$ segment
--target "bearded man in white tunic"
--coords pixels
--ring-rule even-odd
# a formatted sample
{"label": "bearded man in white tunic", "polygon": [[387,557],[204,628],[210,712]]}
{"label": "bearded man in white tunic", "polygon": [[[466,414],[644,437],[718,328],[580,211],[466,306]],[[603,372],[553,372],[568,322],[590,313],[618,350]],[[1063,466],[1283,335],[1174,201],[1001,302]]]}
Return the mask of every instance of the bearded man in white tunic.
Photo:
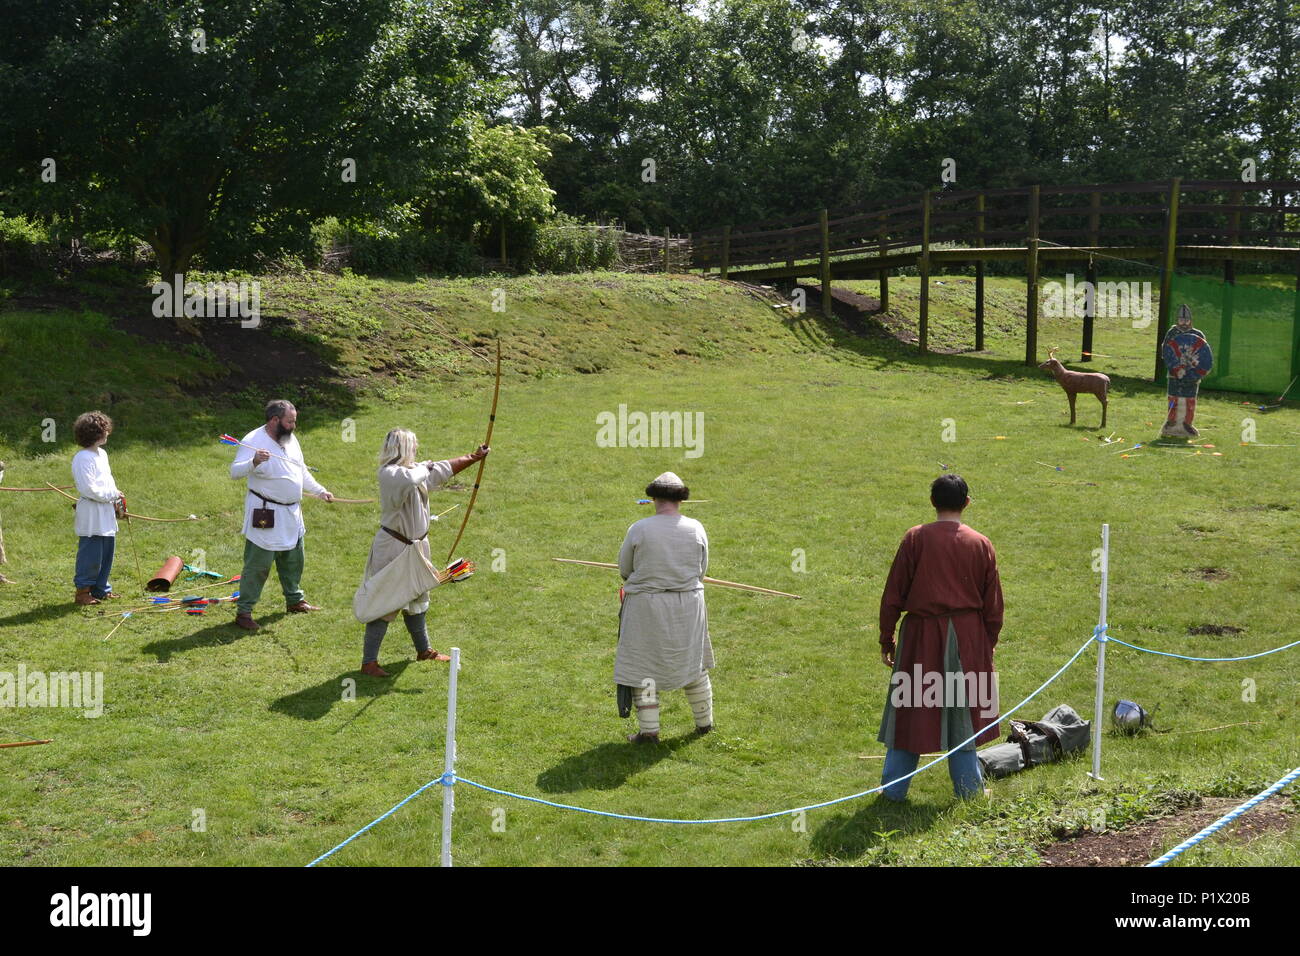
{"label": "bearded man in white tunic", "polygon": [[332,502],[334,496],[317,481],[306,465],[296,434],[297,410],[288,400],[272,400],[265,408],[266,425],[245,435],[230,468],[231,479],[247,481],[243,530],[245,545],[235,625],[252,632],[260,628],[252,617],[252,608],[259,601],[273,563],[276,568],[288,613],[305,613],[321,609],[308,603],[300,585],[305,563],[304,537],[306,533],[300,503],[304,493]]}
{"label": "bearded man in white tunic", "polygon": [[[380,572],[414,548],[425,565],[431,560],[428,538],[431,522],[429,495],[453,476],[489,454],[491,449],[484,445],[472,453],[448,460],[417,462],[418,438],[409,429],[397,428],[387,434],[380,455],[378,477],[381,507],[380,526],[373,539],[365,572],[365,582],[372,582]],[[379,648],[388,626],[400,609],[407,630],[417,651],[417,660],[448,661],[448,657],[431,648],[427,631],[426,614],[430,604],[429,590],[412,594],[408,579],[397,578],[388,588],[406,588],[386,605],[392,607],[394,601],[406,601],[405,605],[377,619],[366,622],[361,673],[382,678],[390,675],[378,665]],[[383,600],[380,594],[370,594],[371,602]]]}
{"label": "bearded man in white tunic", "polygon": [[655,514],[634,523],[628,531],[619,553],[619,570],[625,582],[620,613],[620,628],[614,675],[615,683],[630,690],[640,729],[627,737],[634,744],[659,741],[659,693],[684,689],[699,735],[712,730],[712,691],[708,670],[714,666],[702,581],[708,570],[708,541],[703,524],[680,513],[679,502],[689,499],[689,490],[677,475],[666,471],[645,488],[645,495],[654,501]]}

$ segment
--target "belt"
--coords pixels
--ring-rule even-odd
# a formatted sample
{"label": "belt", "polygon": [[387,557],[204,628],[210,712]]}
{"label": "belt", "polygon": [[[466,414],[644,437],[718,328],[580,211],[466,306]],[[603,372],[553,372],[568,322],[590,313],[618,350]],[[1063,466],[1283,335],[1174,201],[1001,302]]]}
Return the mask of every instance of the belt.
{"label": "belt", "polygon": [[967,609],[961,609],[939,614],[927,614],[911,611],[905,611],[906,615],[910,618],[914,617],[920,619],[943,619],[959,617],[970,614],[978,614],[982,613],[982,609],[972,608]]}
{"label": "belt", "polygon": [[266,504],[276,504],[285,507],[292,507],[300,502],[288,503],[269,498],[249,488],[249,492],[260,499]]}
{"label": "belt", "polygon": [[381,529],[393,537],[407,545],[412,545],[417,541],[424,540],[428,534],[428,529],[418,538],[413,540],[398,532],[385,526],[380,525]]}

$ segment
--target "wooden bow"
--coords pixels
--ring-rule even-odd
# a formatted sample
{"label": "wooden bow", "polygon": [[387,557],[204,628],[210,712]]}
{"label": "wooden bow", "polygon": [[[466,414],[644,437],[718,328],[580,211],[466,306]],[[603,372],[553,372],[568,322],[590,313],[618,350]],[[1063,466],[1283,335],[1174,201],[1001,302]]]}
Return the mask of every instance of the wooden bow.
{"label": "wooden bow", "polygon": [[[455,554],[456,547],[460,541],[473,509],[486,462],[486,455],[480,462],[473,487],[472,494],[459,530],[446,559],[446,563],[450,563]],[[497,409],[501,376],[501,348],[499,335],[497,340],[495,382],[493,399],[486,436],[482,444],[490,447]]]}
{"label": "wooden bow", "polygon": [[[174,518],[163,518],[147,516],[128,512],[123,512],[124,517],[155,522],[184,522],[201,520],[198,516],[192,514],[186,517]],[[68,494],[56,486],[46,483],[49,490],[55,490],[64,497],[74,502],[79,500],[75,497]]]}

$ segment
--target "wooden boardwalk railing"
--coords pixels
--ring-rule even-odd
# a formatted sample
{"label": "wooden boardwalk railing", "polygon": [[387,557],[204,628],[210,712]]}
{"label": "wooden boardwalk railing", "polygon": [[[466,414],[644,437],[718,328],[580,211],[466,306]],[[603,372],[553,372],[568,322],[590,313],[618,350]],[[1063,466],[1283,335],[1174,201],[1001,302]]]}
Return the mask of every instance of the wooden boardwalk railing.
{"label": "wooden boardwalk railing", "polygon": [[[927,352],[929,274],[936,263],[973,263],[975,267],[975,349],[984,348],[984,263],[995,260],[1024,260],[1028,282],[1025,363],[1037,365],[1038,276],[1041,262],[1085,261],[1088,281],[1097,283],[1095,255],[1154,261],[1161,272],[1156,344],[1156,376],[1161,374],[1159,345],[1169,325],[1171,279],[1178,260],[1222,261],[1225,281],[1234,282],[1236,260],[1294,261],[1300,291],[1300,227],[1300,205],[1286,203],[1288,195],[1300,202],[1300,181],[1175,180],[1170,181],[1056,186],[1031,186],[978,190],[926,190],[914,199],[821,210],[815,220],[806,213],[700,231],[691,235],[691,268],[749,281],[815,278],[821,281],[823,313],[830,315],[832,279],[879,277],[881,310],[888,310],[890,271],[916,266],[922,279],[917,345]],[[1092,316],[1083,321],[1083,361],[1091,360]],[[1300,355],[1293,360],[1300,372]]]}

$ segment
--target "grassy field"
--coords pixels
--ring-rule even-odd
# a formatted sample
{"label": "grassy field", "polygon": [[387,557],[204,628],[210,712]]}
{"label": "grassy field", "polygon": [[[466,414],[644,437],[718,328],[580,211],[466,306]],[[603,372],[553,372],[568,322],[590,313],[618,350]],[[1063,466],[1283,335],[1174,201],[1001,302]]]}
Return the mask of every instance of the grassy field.
{"label": "grassy field", "polygon": [[[1024,698],[1087,640],[1097,616],[1099,525],[1111,524],[1111,633],[1137,644],[1198,656],[1244,655],[1295,641],[1300,618],[1294,448],[1240,446],[1243,417],[1254,416],[1260,444],[1300,443],[1300,410],[1256,413],[1232,393],[1202,395],[1197,420],[1208,448],[1125,448],[1157,436],[1164,390],[1150,383],[1152,332],[1099,325],[1095,347],[1114,382],[1109,428],[1099,434],[1097,403],[1083,396],[1073,429],[1061,389],[1022,361],[1023,283],[991,279],[988,352],[926,357],[881,338],[859,338],[815,316],[792,317],[740,291],[695,279],[600,276],[413,282],[307,276],[267,279],[262,298],[276,331],[329,363],[334,381],[362,385],[351,400],[294,386],[305,455],[336,495],[373,497],[377,446],[391,426],[414,427],[428,456],[463,454],[481,440],[491,394],[491,370],[457,343],[482,351],[499,331],[506,359],[492,458],[459,553],[480,563],[474,579],[435,592],[429,623],[436,648],[461,647],[458,773],[489,785],[596,809],[655,816],[707,817],[763,813],[858,792],[879,783],[877,728],[888,679],[876,648],[879,590],[902,532],[931,518],[926,487],[943,465],[967,477],[975,499],[967,519],[998,547],[1008,618],[997,656],[1004,707]],[[73,538],[68,504],[50,493],[0,497],[11,585],[0,586],[0,669],[103,671],[106,713],[92,720],[65,709],[0,710],[0,740],[49,736],[54,744],[0,751],[0,864],[303,865],[441,772],[447,667],[416,661],[401,625],[392,628],[379,658],[391,681],[359,676],[361,629],[349,611],[377,519],[375,507],[306,503],[307,594],[323,613],[286,617],[273,581],[257,611],[264,629],[246,636],[223,608],[203,618],[133,617],[106,643],[115,618],[71,605]],[[644,865],[1035,864],[1044,845],[1103,819],[1111,830],[1214,796],[1249,796],[1300,762],[1294,723],[1300,696],[1297,651],[1238,664],[1191,664],[1111,647],[1106,694],[1156,706],[1159,733],[1105,738],[1105,784],[1090,781],[1081,760],[1039,768],[994,784],[992,800],[955,805],[943,766],[918,776],[907,806],[882,806],[875,797],[762,823],[685,827],[604,820],[457,788],[455,854],[458,865]],[[70,415],[101,405],[119,422],[108,448],[119,484],[146,515],[201,514],[197,523],[135,525],[133,534],[146,575],[169,553],[238,574],[242,496],[215,435],[254,428],[266,388],[224,388],[232,369],[212,348],[168,349],[119,331],[94,310],[38,309],[18,301],[0,315],[5,400],[0,436],[7,485],[67,484]],[[612,561],[647,480],[667,468],[688,480],[711,539],[712,575],[803,594],[801,602],[710,590],[717,733],[696,739],[682,694],[665,696],[663,746],[626,745],[612,687],[618,579],[612,571],[555,565],[552,556]],[[442,796],[436,786],[331,859],[330,865],[425,865],[436,861]],[[683,448],[598,447],[597,415],[627,409],[704,413],[703,455],[687,458]],[[1300,825],[1267,840],[1214,840],[1186,857],[1191,864],[1300,864]],[[936,345],[970,344],[969,284],[944,277],[931,312]],[[1092,649],[1023,713],[1033,720],[1060,702],[1092,715]],[[1078,330],[1045,322],[1040,341],[1077,360]],[[122,535],[114,581],[138,595],[131,541]],[[915,305],[915,280],[893,280],[890,296],[901,323]],[[461,511],[432,532],[435,557],[446,553]],[[469,499],[464,483],[434,497],[441,509]],[[1241,628],[1231,637],[1188,633],[1205,624]],[[54,445],[38,438],[47,416],[61,429]],[[504,289],[504,312],[491,311],[493,290]]]}

